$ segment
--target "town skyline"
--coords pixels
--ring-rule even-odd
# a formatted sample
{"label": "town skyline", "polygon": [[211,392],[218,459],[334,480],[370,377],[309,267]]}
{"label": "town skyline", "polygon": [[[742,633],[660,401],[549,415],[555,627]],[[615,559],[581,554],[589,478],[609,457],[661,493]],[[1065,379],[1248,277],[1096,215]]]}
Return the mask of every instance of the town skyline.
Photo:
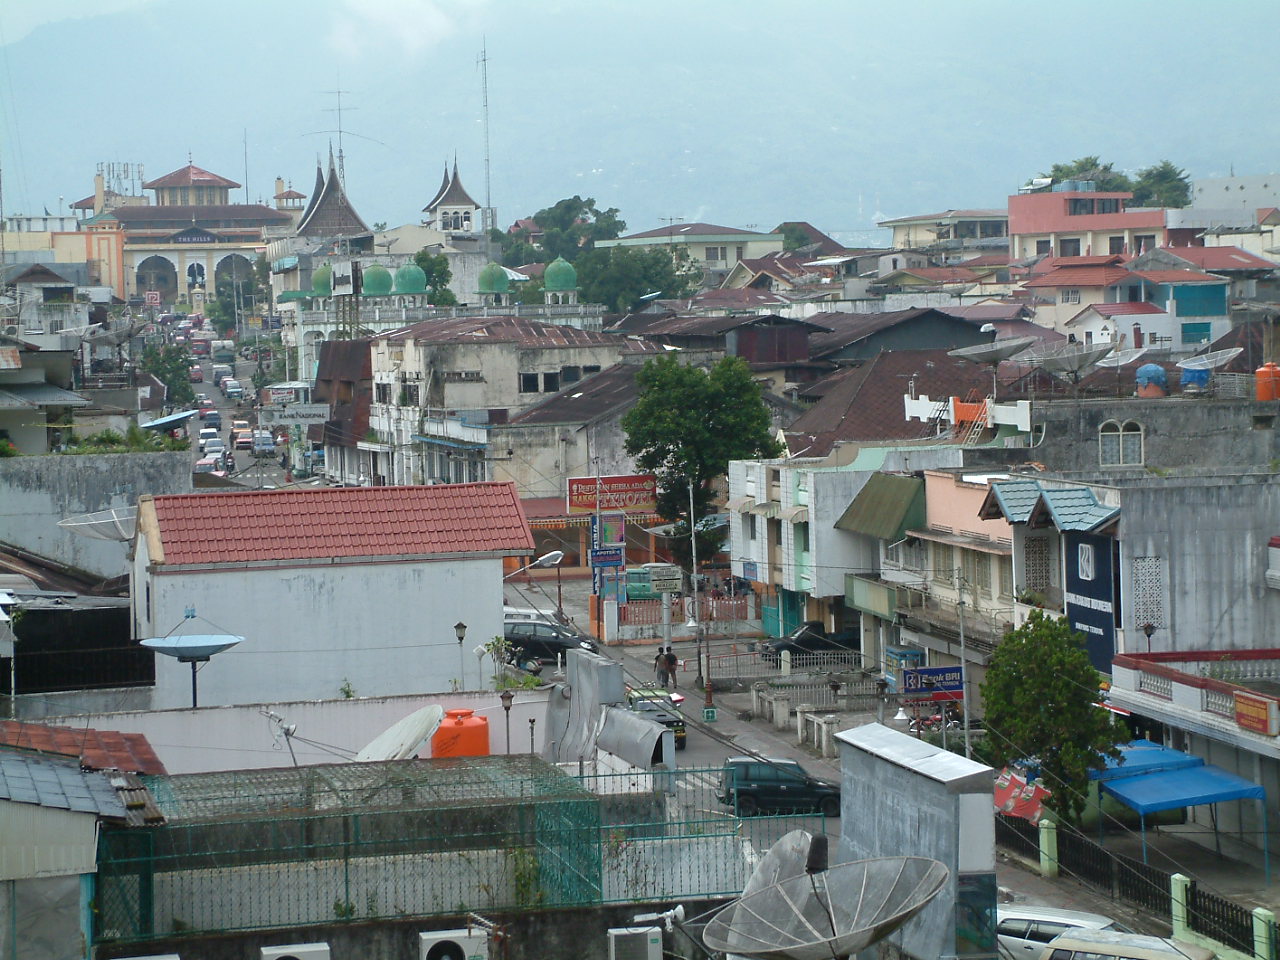
{"label": "town skyline", "polygon": [[[317,162],[341,144],[348,195],[367,222],[414,223],[456,156],[463,183],[481,204],[489,194],[501,227],[574,193],[619,209],[630,233],[677,220],[765,230],[785,220],[806,220],[850,244],[872,237],[876,220],[956,208],[1001,207],[1018,186],[1059,162],[1094,153],[1128,173],[1168,159],[1195,177],[1266,174],[1274,168],[1254,119],[1266,115],[1265,90],[1249,78],[1280,11],[1258,2],[1232,3],[1236,17],[1203,21],[1198,3],[1135,3],[1037,12],[1033,23],[1018,3],[928,4],[930,16],[912,21],[861,3],[817,3],[801,18],[762,21],[763,3],[647,4],[645,17],[620,3],[350,2],[194,5],[163,0],[128,0],[106,5],[10,3],[1,11],[4,213],[37,215],[89,195],[98,163],[143,163],[147,177],[158,177],[189,162],[245,184],[232,201],[270,201],[276,176],[309,194]],[[481,51],[487,55],[491,179],[486,190]],[[105,63],[83,52],[132,49],[140,53]],[[85,110],[85,90],[102,89],[99,109]]]}

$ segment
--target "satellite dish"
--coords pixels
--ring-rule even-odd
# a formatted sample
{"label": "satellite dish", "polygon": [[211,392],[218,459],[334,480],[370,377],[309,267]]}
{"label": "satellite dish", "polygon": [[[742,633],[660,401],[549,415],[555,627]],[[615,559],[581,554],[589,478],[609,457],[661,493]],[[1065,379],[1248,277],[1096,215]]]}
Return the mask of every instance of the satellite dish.
{"label": "satellite dish", "polygon": [[1037,342],[1038,338],[1030,336],[1022,336],[995,340],[988,344],[983,344],[951,350],[946,355],[959,359],[977,363],[996,363],[1020,353]]}
{"label": "satellite dish", "polygon": [[191,663],[192,707],[198,707],[197,688],[197,669],[199,663],[209,661],[211,657],[243,641],[243,637],[225,634],[217,635],[203,635],[189,634],[144,639],[140,641],[141,645],[162,654],[176,658],[180,662]]}
{"label": "satellite dish", "polygon": [[376,737],[354,756],[355,762],[366,762],[407,759],[416,755],[422,744],[432,736],[444,718],[444,709],[435,703],[422,708],[401,719]]}
{"label": "satellite dish", "polygon": [[1176,363],[1177,367],[1186,370],[1202,370],[1211,371],[1223,366],[1243,352],[1242,346],[1209,352],[1185,359]]}
{"label": "satellite dish", "polygon": [[1096,366],[1109,368],[1113,367],[1119,368],[1127,365],[1145,354],[1148,348],[1142,347],[1119,350],[1097,361]]}
{"label": "satellite dish", "polygon": [[87,538],[120,542],[127,542],[133,540],[136,524],[136,506],[118,507],[65,519],[58,522],[58,526],[73,533]]}
{"label": "satellite dish", "polygon": [[1074,381],[1078,383],[1081,373],[1093,365],[1115,349],[1116,344],[1112,342],[1086,344],[1067,341],[1065,344],[1050,346],[1024,355],[1020,358],[1022,362],[1039,366],[1050,373],[1065,373]]}
{"label": "satellite dish", "polygon": [[735,901],[712,919],[702,934],[705,945],[712,950],[772,960],[829,960],[854,954],[883,939],[913,917],[942,889],[949,877],[949,870],[937,860],[918,857],[892,857],[854,861],[788,878]]}

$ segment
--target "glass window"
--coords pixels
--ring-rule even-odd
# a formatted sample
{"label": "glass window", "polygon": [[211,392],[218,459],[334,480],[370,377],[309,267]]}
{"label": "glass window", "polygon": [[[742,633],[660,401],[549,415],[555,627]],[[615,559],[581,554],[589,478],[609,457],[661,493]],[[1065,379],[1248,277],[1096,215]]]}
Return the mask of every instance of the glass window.
{"label": "glass window", "polygon": [[746,522],[746,535],[749,540],[754,540],[757,536],[756,524],[757,518],[754,514],[748,514],[745,516]]}
{"label": "glass window", "polygon": [[539,376],[535,373],[521,373],[519,376],[519,391],[522,393],[536,393],[539,389]]}
{"label": "glass window", "polygon": [[580,366],[565,366],[561,368],[561,380],[565,385],[574,383],[581,379],[582,374]]}
{"label": "glass window", "polygon": [[972,550],[963,550],[962,555],[962,575],[965,581],[963,585],[971,594],[976,593],[990,595],[991,589],[990,558],[988,554]]}
{"label": "glass window", "polygon": [[1059,256],[1066,257],[1071,257],[1080,256],[1081,250],[1081,241],[1078,239],[1063,239],[1059,241]]}
{"label": "glass window", "polygon": [[1140,465],[1144,463],[1143,432],[1141,425],[1133,421],[1127,421],[1120,432],[1120,462],[1127,465]]}
{"label": "glass window", "polygon": [[794,524],[794,533],[796,549],[800,552],[806,552],[810,549],[809,544],[809,525],[805,523]]}
{"label": "glass window", "polygon": [[934,581],[949,583],[953,581],[955,570],[952,547],[948,544],[933,543],[932,548]]}
{"label": "glass window", "polygon": [[1026,939],[1038,942],[1047,943],[1071,928],[1067,925],[1059,922],[1033,921],[1028,928]]}
{"label": "glass window", "polygon": [[1117,465],[1121,463],[1120,439],[1120,426],[1114,421],[1107,421],[1100,427],[1099,434],[1100,454],[1099,459],[1100,465]]}
{"label": "glass window", "polygon": [[560,372],[554,372],[552,373],[545,373],[542,375],[543,379],[543,392],[557,392],[560,388]]}

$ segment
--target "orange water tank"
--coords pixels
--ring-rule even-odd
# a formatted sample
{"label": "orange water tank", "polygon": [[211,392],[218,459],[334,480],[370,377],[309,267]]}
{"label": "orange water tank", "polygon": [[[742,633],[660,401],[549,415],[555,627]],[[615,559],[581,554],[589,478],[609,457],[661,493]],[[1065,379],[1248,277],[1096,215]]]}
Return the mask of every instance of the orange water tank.
{"label": "orange water tank", "polygon": [[489,726],[487,717],[475,716],[472,709],[451,709],[446,712],[445,718],[431,740],[433,757],[459,756],[486,756],[490,754]]}
{"label": "orange water tank", "polygon": [[1267,362],[1255,371],[1256,399],[1260,401],[1272,401],[1280,399],[1280,366],[1272,362]]}

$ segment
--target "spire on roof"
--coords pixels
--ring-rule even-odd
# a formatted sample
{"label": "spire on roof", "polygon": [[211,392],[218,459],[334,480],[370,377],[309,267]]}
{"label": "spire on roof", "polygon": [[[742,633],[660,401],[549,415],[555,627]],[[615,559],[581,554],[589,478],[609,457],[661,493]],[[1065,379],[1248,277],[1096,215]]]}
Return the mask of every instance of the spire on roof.
{"label": "spire on roof", "polygon": [[444,167],[441,184],[431,201],[424,207],[422,212],[426,213],[434,211],[435,207],[448,190],[450,183],[450,177],[448,164],[446,160]]}

